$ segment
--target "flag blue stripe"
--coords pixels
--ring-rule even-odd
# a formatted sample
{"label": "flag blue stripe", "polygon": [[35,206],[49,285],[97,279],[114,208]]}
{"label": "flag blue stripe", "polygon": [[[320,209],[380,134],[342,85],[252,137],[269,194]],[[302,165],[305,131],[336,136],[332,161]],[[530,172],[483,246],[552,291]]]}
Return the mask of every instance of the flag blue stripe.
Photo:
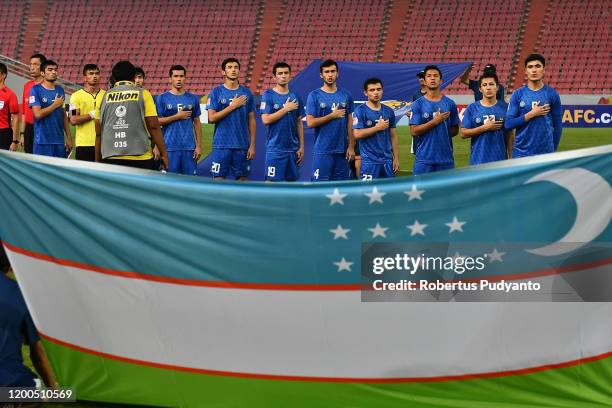
{"label": "flag blue stripe", "polygon": [[[612,179],[612,153],[602,149],[573,158],[560,154],[559,160],[517,161],[515,165],[489,166],[411,178],[400,178],[369,183],[347,182],[331,184],[265,184],[215,183],[204,179],[144,172],[117,173],[99,170],[109,168],[101,165],[56,165],[67,161],[20,159],[16,154],[0,152],[0,211],[6,215],[0,218],[0,236],[13,246],[48,256],[120,271],[132,271],[154,276],[207,281],[273,284],[352,284],[360,282],[361,244],[365,242],[479,242],[487,251],[502,243],[555,242],[571,228],[576,215],[576,204],[569,192],[554,183],[523,184],[533,176],[552,169],[580,167],[597,174],[610,183]],[[512,260],[515,272],[528,272],[567,264],[567,259],[546,258],[524,253]],[[612,243],[612,226],[607,227],[590,245]],[[411,236],[409,226],[416,220],[427,225],[424,235]],[[462,232],[449,233],[448,223],[455,217],[466,222]],[[611,257],[609,245],[606,250],[590,253],[589,262]],[[377,223],[387,228],[386,237],[372,238],[371,230]],[[409,200],[406,194],[414,184],[423,192],[422,199]],[[344,195],[343,204],[331,204],[330,195],[336,187]],[[350,230],[345,238],[335,239],[331,231],[339,225]],[[368,198],[375,186],[382,195],[381,204]],[[349,270],[338,271],[341,258],[353,263]],[[487,270],[487,274],[510,273],[506,271]],[[583,253],[574,262],[585,262]]]}

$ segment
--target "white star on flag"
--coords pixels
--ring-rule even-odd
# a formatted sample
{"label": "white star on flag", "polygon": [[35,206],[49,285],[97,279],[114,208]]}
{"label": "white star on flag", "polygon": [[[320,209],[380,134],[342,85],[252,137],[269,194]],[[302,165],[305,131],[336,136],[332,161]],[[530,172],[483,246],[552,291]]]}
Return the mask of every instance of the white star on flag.
{"label": "white star on flag", "polygon": [[503,252],[499,252],[495,247],[493,251],[494,252],[485,254],[486,255],[487,255],[489,259],[489,263],[491,263],[495,261],[503,262],[503,261],[502,257],[507,253]]}
{"label": "white star on flag", "polygon": [[338,262],[334,262],[334,266],[335,264],[338,268],[338,272],[340,272],[344,270],[351,272],[351,265],[355,264],[353,263],[355,262],[348,262],[344,257]]}
{"label": "white star on flag", "polygon": [[450,223],[445,223],[449,228],[449,234],[455,231],[463,232],[462,226],[466,224],[465,220],[462,222],[458,220],[456,216],[455,215],[453,219]]}
{"label": "white star on flag", "polygon": [[410,189],[410,191],[403,192],[409,197],[409,201],[415,200],[415,199],[419,200],[423,200],[422,199],[421,195],[426,191],[422,190],[418,190],[415,183],[414,185],[413,183],[411,191]]}
{"label": "white star on flag", "polygon": [[337,203],[343,205],[344,205],[343,199],[348,195],[346,194],[342,194],[340,193],[338,188],[335,188],[332,194],[328,194],[326,195],[330,200],[330,206],[335,204]]}
{"label": "white star on flag", "polygon": [[413,236],[419,234],[424,236],[425,235],[424,230],[427,226],[427,224],[420,224],[418,220],[415,220],[414,225],[410,225],[406,226],[411,230],[411,236]]}
{"label": "white star on flag", "polygon": [[375,238],[379,236],[385,238],[386,238],[386,234],[385,233],[389,228],[382,228],[378,222],[374,228],[368,228],[369,231],[372,232],[372,238]]}
{"label": "white star on flag", "polygon": [[365,193],[365,195],[369,197],[369,204],[373,204],[374,202],[378,202],[382,204],[383,202],[382,197],[387,194],[386,193],[378,191],[377,187],[373,187],[373,189],[371,193]]}
{"label": "white star on flag", "polygon": [[348,239],[347,233],[351,231],[350,229],[344,229],[339,223],[335,230],[334,228],[329,230],[329,231],[334,234],[334,240],[341,238],[346,239]]}

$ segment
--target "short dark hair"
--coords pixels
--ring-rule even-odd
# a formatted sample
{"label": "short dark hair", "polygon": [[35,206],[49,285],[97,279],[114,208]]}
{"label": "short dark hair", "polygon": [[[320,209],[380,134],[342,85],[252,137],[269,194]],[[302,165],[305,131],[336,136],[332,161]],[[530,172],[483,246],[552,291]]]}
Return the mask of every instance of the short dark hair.
{"label": "short dark hair", "polygon": [[52,60],[46,60],[42,62],[40,68],[41,72],[44,72],[47,66],[52,66],[58,67],[58,64]]}
{"label": "short dark hair", "polygon": [[380,83],[382,88],[383,86],[382,80],[379,80],[381,79],[374,77],[372,77],[365,80],[363,86],[364,91],[367,91],[368,86]]}
{"label": "short dark hair", "polygon": [[440,78],[442,78],[442,73],[438,66],[434,65],[427,65],[423,70],[425,74],[430,70],[434,70],[438,71]]}
{"label": "short dark hair", "polygon": [[237,63],[238,65],[239,70],[240,68],[240,63],[238,59],[234,57],[230,57],[223,60],[221,66],[222,70],[225,70],[227,64],[230,63]]}
{"label": "short dark hair", "polygon": [[4,63],[0,63],[0,75],[7,75],[8,73],[7,67]]}
{"label": "short dark hair", "polygon": [[183,71],[183,72],[186,76],[186,69],[181,65],[172,65],[169,70],[169,76],[172,77],[173,70],[174,71]]}
{"label": "short dark hair", "polygon": [[482,83],[482,81],[486,78],[493,78],[495,81],[496,85],[499,85],[499,80],[495,72],[486,72],[482,74],[482,76],[478,79],[478,83],[480,87]]}
{"label": "short dark hair", "polygon": [[47,60],[47,58],[43,55],[39,53],[36,53],[32,55],[31,54],[30,59],[36,58],[40,60],[41,64]]}
{"label": "short dark hair", "polygon": [[546,65],[545,61],[545,57],[541,54],[533,53],[529,55],[526,57],[524,65],[526,67],[528,63],[533,61],[537,61],[541,62],[544,67]]}
{"label": "short dark hair", "polygon": [[327,59],[320,64],[320,73],[322,73],[324,68],[335,66],[337,71],[339,71],[339,68],[337,62],[331,59]]}
{"label": "short dark hair", "polygon": [[112,70],[112,76],[116,82],[123,81],[134,81],[136,74],[136,68],[130,61],[125,60],[117,62],[113,67]]}
{"label": "short dark hair", "polygon": [[134,76],[141,76],[144,78],[142,79],[146,78],[146,76],[145,72],[142,67],[136,67],[134,68],[135,72]]}
{"label": "short dark hair", "polygon": [[91,70],[100,72],[100,68],[95,64],[89,63],[90,64],[85,64],[83,68],[83,75],[86,75],[87,71],[89,71]]}
{"label": "short dark hair", "polygon": [[278,62],[274,64],[272,71],[273,75],[276,75],[276,70],[280,68],[288,68],[289,70],[289,72],[291,72],[291,68],[289,64],[283,61],[284,62]]}

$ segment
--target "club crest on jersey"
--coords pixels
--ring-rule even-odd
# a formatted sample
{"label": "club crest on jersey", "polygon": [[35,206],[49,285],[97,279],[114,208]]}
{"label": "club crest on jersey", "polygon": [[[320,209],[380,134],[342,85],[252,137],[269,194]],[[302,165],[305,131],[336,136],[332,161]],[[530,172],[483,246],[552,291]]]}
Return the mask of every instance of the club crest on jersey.
{"label": "club crest on jersey", "polygon": [[172,109],[172,105],[171,104],[167,104],[167,109]]}
{"label": "club crest on jersey", "polygon": [[274,104],[273,108],[274,106],[274,109],[279,109],[279,105],[278,104]]}
{"label": "club crest on jersey", "polygon": [[45,97],[43,97],[42,100],[43,103],[46,103],[47,102],[47,98]]}
{"label": "club crest on jersey", "polygon": [[342,102],[341,104],[344,109],[346,106],[346,102]]}
{"label": "club crest on jersey", "polygon": [[521,101],[519,105],[520,105],[521,109],[523,107],[525,107],[525,102],[523,101]]}
{"label": "club crest on jersey", "polygon": [[320,104],[320,108],[324,109],[327,106],[326,103],[322,102]]}
{"label": "club crest on jersey", "polygon": [[224,98],[222,100],[221,98],[221,103],[224,104],[228,101]]}
{"label": "club crest on jersey", "polygon": [[423,115],[423,117],[427,119],[428,117],[429,119],[429,115],[430,116],[428,112],[425,112]]}
{"label": "club crest on jersey", "polygon": [[371,126],[372,125],[372,121],[370,120],[369,119],[366,123],[367,126]]}
{"label": "club crest on jersey", "polygon": [[481,123],[481,117],[480,119],[479,117],[475,119],[476,124],[477,123]]}

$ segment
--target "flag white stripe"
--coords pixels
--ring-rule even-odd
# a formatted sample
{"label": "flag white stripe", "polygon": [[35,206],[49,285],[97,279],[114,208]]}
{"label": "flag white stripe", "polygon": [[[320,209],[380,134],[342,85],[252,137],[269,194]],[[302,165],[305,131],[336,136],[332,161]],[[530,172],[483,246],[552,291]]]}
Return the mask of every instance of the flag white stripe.
{"label": "flag white stripe", "polygon": [[359,291],[276,291],[210,288],[169,284],[111,276],[56,264],[8,251],[38,328],[49,336],[82,347],[126,358],[192,368],[255,374],[352,378],[397,378],[438,376],[505,371],[568,361],[612,351],[612,303],[361,303]]}

